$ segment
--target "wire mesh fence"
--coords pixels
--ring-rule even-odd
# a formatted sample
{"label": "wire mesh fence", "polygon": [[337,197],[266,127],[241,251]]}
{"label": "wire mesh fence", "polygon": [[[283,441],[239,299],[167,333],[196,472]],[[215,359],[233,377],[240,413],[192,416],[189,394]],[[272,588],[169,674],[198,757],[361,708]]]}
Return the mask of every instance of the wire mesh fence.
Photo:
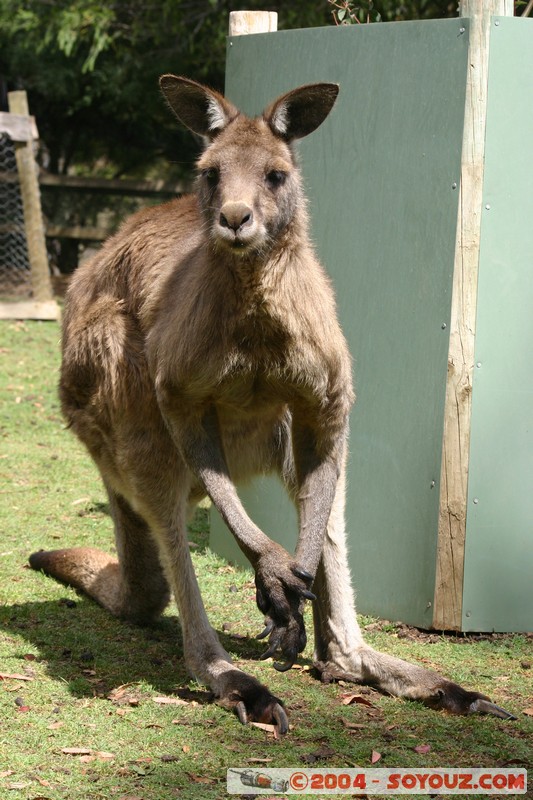
{"label": "wire mesh fence", "polygon": [[31,297],[32,292],[31,275],[25,226],[23,204],[19,181],[15,151],[15,144],[7,134],[0,132],[0,295],[3,299]]}

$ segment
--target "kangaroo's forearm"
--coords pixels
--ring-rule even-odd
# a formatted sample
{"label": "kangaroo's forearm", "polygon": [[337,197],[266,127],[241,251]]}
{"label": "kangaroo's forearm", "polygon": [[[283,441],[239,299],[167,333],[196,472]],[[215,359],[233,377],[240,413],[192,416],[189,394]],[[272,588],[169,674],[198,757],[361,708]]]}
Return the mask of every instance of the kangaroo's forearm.
{"label": "kangaroo's forearm", "polygon": [[312,472],[307,475],[300,488],[298,495],[298,500],[300,521],[299,532],[295,555],[296,561],[313,576],[315,576],[322,552],[326,530],[335,494],[338,477],[338,470],[336,464],[330,461],[325,461],[316,467]]}

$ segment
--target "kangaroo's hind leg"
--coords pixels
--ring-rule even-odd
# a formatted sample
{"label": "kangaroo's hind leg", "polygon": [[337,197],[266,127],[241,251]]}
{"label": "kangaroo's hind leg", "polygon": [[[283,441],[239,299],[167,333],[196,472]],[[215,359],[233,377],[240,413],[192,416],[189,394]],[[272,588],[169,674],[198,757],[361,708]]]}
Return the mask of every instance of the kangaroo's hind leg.
{"label": "kangaroo's hind leg", "polygon": [[30,556],[30,565],[84,592],[116,616],[141,624],[148,624],[156,619],[164,609],[170,599],[170,590],[159,559],[157,546],[144,519],[136,513],[126,499],[107,486],[111,514],[114,524],[118,559],[95,548],[80,547],[49,551],[40,551]]}
{"label": "kangaroo's hind leg", "polygon": [[486,713],[505,719],[512,718],[512,714],[491,703],[487,697],[476,692],[467,690],[430,670],[375,650],[365,642],[357,621],[347,553],[344,521],[345,479],[343,470],[340,477],[328,527],[321,559],[313,587],[318,597],[313,606],[315,634],[315,662],[324,680],[341,679],[370,684],[386,693],[422,702],[435,709],[445,709],[455,714]]}

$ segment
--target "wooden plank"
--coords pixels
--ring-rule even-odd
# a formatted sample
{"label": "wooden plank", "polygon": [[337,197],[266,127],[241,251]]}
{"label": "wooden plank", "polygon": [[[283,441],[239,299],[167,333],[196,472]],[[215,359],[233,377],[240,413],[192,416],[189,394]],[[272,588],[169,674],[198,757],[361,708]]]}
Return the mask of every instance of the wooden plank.
{"label": "wooden plank", "polygon": [[21,142],[35,140],[39,139],[36,122],[34,117],[14,113],[0,112],[0,133],[6,133],[15,142]]}
{"label": "wooden plank", "polygon": [[229,36],[234,36],[273,32],[277,31],[277,12],[263,11],[251,11],[243,10],[230,12],[229,25]]}
{"label": "wooden plank", "polygon": [[59,307],[55,301],[51,300],[46,302],[30,301],[5,302],[0,303],[0,319],[5,320],[22,319],[26,320],[31,319],[35,320],[52,321],[59,320],[61,315]]}
{"label": "wooden plank", "polygon": [[5,224],[4,223],[0,224],[0,234],[25,234],[25,229],[22,223],[9,222]]}
{"label": "wooden plank", "polygon": [[88,192],[137,196],[161,196],[174,197],[189,191],[189,186],[182,182],[174,184],[159,180],[133,181],[135,180],[109,179],[68,175],[57,175],[41,172],[39,176],[39,184],[46,189],[67,189],[71,191]]}
{"label": "wooden plank", "polygon": [[[35,299],[40,302],[52,301],[52,293],[44,231],[37,174],[37,167],[34,157],[32,141],[15,142],[15,152],[21,192],[23,203],[27,245],[31,271],[32,288]],[[22,91],[8,93],[9,108],[12,113],[28,117],[29,115],[26,93]]]}
{"label": "wooden plank", "polygon": [[11,184],[20,182],[17,173],[15,172],[0,171],[0,183],[9,183]]}
{"label": "wooden plank", "polygon": [[440,498],[436,577],[433,616],[433,626],[438,629],[460,630],[462,623],[462,600],[466,525],[472,391],[476,322],[477,290],[481,223],[488,80],[488,66],[491,17],[513,15],[513,4],[508,0],[463,0],[460,10],[461,16],[469,19],[469,53],[466,95],[455,262],[454,266],[448,364],[440,487]]}
{"label": "wooden plank", "polygon": [[83,226],[64,226],[49,224],[46,227],[46,236],[49,238],[61,238],[74,239],[82,241],[104,241],[112,232],[103,228]]}

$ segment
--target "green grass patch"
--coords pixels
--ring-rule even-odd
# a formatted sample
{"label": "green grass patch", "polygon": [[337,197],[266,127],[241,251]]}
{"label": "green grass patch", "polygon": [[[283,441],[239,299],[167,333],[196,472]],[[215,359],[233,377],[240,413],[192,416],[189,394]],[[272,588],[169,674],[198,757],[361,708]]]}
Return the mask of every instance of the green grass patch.
{"label": "green grass patch", "polygon": [[[464,685],[480,690],[517,715],[515,723],[484,717],[457,718],[351,686],[319,684],[310,670],[310,649],[300,661],[299,668],[282,675],[256,659],[266,646],[254,638],[263,625],[255,604],[252,574],[229,565],[208,550],[208,511],[201,508],[190,528],[193,556],[209,617],[235,662],[259,678],[287,702],[292,728],[281,742],[258,728],[239,726],[237,719],[213,702],[205,688],[190,681],[183,666],[179,623],[175,606],[171,605],[158,625],[148,630],[118,622],[87,598],[27,568],[27,555],[37,549],[89,544],[111,550],[112,534],[105,493],[93,463],[62,422],[56,390],[59,359],[59,327],[53,323],[1,322],[0,327],[1,378],[0,385],[0,527],[0,674],[19,676],[0,680],[0,798],[59,800],[169,800],[173,798],[224,798],[227,767],[257,767],[256,759],[270,759],[258,767],[371,767],[372,750],[382,754],[375,766],[396,767],[529,766],[532,758],[533,718],[523,712],[532,708],[533,639],[527,636],[455,637],[423,634],[393,623],[381,624],[364,617],[368,640],[376,647],[435,668]],[[343,694],[362,691],[372,705],[342,705]],[[414,750],[419,744],[431,747],[425,754]],[[161,703],[160,697],[177,699],[177,704]]]}

